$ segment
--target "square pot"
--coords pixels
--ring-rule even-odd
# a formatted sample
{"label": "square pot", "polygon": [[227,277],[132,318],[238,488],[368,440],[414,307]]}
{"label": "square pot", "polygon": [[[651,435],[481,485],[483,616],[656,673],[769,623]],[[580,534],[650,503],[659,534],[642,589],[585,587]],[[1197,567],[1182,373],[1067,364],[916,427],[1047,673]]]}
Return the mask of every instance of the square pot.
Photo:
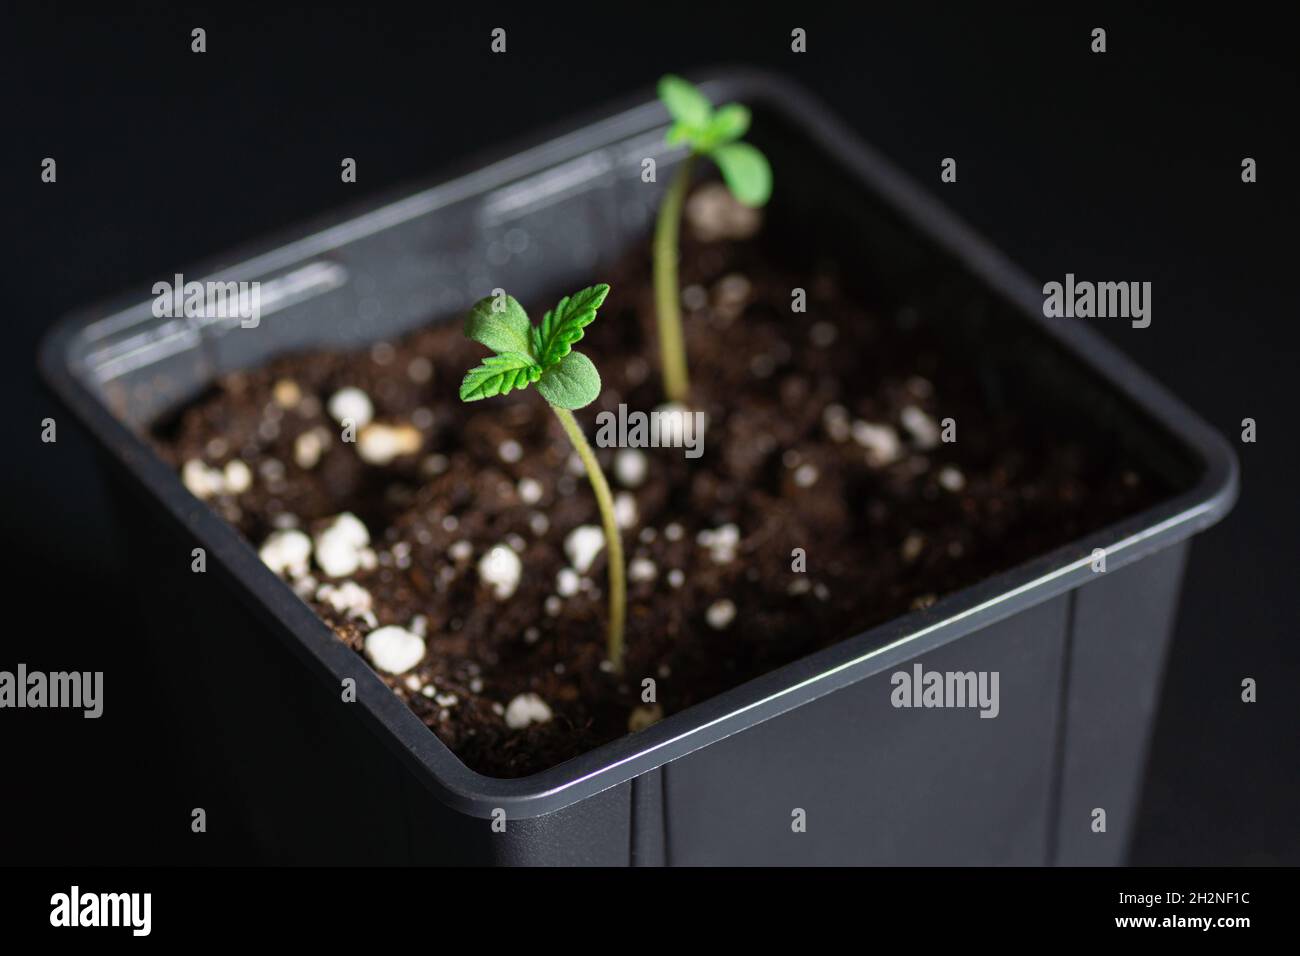
{"label": "square pot", "polygon": [[[97,438],[168,672],[184,676],[176,711],[195,741],[212,791],[207,802],[239,817],[273,860],[635,865],[753,863],[1107,864],[1121,862],[1130,833],[1189,537],[1226,514],[1236,495],[1236,459],[1222,439],[1079,320],[1044,320],[1040,289],[795,87],[770,76],[732,71],[701,84],[715,102],[742,100],[755,111],[754,139],[783,171],[771,212],[837,230],[878,284],[897,289],[940,268],[967,307],[952,310],[953,329],[1003,400],[1028,399],[1119,443],[1174,490],[1156,506],[662,720],[529,778],[498,780],[470,771],[272,571],[240,535],[188,491],[139,435],[223,375],[295,350],[356,347],[461,312],[486,289],[505,285],[523,301],[588,283],[608,250],[647,242],[659,189],[641,182],[641,160],[654,156],[662,184],[681,154],[662,145],[667,116],[657,102],[639,103],[464,175],[365,208],[186,273],[186,277],[261,282],[259,334],[241,334],[239,320],[154,317],[148,294],[71,316],[49,334],[40,353],[45,379]],[[891,706],[892,674],[919,661],[926,670],[999,672],[1001,713],[989,721],[966,709],[909,710]],[[207,574],[189,570],[193,547],[207,550]],[[358,701],[342,704],[339,687],[355,679]],[[1106,810],[1106,832],[1092,828],[1094,808]],[[1105,573],[1091,569],[1098,548],[1106,551]]]}

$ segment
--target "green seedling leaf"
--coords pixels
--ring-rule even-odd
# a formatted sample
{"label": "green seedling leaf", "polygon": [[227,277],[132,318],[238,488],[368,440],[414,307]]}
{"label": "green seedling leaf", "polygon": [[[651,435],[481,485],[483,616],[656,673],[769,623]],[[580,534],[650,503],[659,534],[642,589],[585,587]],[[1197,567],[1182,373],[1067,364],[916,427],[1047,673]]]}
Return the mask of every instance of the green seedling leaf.
{"label": "green seedling leaf", "polygon": [[498,353],[512,352],[533,355],[531,339],[531,324],[525,311],[515,298],[503,294],[484,297],[471,307],[464,324],[464,333],[466,337],[481,344]]}
{"label": "green seedling leaf", "polygon": [[720,167],[725,181],[737,200],[749,206],[762,206],[770,198],[772,183],[771,168],[764,156],[753,146],[738,141],[749,129],[752,117],[748,108],[738,103],[726,104],[714,110],[708,100],[696,87],[680,77],[668,74],[659,81],[659,95],[674,120],[666,134],[667,145],[687,145],[693,153],[711,158]]}
{"label": "green seedling leaf", "polygon": [[713,109],[708,99],[692,84],[678,76],[670,74],[661,78],[658,84],[658,93],[673,119],[682,124],[700,129],[707,125]]}
{"label": "green seedling leaf", "polygon": [[738,201],[748,206],[757,207],[766,203],[770,197],[772,185],[772,174],[768,160],[754,147],[744,142],[734,142],[719,147],[710,155],[720,169],[729,188]]}
{"label": "green seedling leaf", "polygon": [[464,335],[496,351],[464,376],[459,392],[461,400],[474,401],[506,394],[534,383],[545,399],[560,408],[574,410],[590,404],[599,394],[601,385],[598,371],[588,358],[572,351],[573,344],[580,340],[610,291],[608,284],[598,284],[561,299],[555,308],[545,313],[542,323],[534,327],[520,304],[512,297],[501,295],[485,297],[472,306],[464,324]]}
{"label": "green seedling leaf", "polygon": [[583,408],[593,402],[600,395],[601,381],[595,365],[582,353],[571,351],[556,364],[546,369],[537,381],[537,391],[550,403],[561,408],[572,410]]}
{"label": "green seedling leaf", "polygon": [[543,369],[549,369],[570,353],[573,344],[583,338],[585,327],[595,319],[597,310],[608,295],[609,285],[600,284],[582,290],[571,297],[564,297],[554,309],[546,312],[540,325],[534,330],[532,351]]}
{"label": "green seedling leaf", "polygon": [[518,352],[505,352],[484,358],[483,364],[467,372],[460,386],[459,397],[464,401],[475,401],[506,394],[515,389],[521,389],[541,378],[542,370],[529,355]]}
{"label": "green seedling leaf", "polygon": [[716,146],[732,142],[743,136],[748,130],[751,120],[751,112],[742,105],[732,103],[719,108],[713,115],[705,131],[707,139]]}

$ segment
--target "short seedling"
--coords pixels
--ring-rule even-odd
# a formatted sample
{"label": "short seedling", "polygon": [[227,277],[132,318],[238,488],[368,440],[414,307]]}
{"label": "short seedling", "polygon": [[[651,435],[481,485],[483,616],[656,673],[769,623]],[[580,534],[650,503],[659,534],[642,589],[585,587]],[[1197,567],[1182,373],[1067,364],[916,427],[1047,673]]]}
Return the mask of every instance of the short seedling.
{"label": "short seedling", "polygon": [[686,403],[689,385],[680,314],[680,292],[678,278],[678,242],[683,205],[696,157],[707,156],[718,166],[729,189],[738,202],[753,207],[763,206],[770,197],[772,182],[771,167],[761,152],[752,145],[739,141],[748,129],[751,117],[748,108],[734,102],[714,110],[710,102],[696,87],[680,77],[668,75],[659,80],[658,93],[674,121],[665,136],[669,145],[687,144],[691,154],[678,166],[659,210],[654,239],[654,279],[664,391],[669,402]]}
{"label": "short seedling", "polygon": [[482,299],[471,308],[464,327],[464,335],[495,352],[466,374],[459,389],[460,400],[470,402],[505,394],[533,383],[552,409],[584,465],[600,511],[608,560],[609,595],[608,654],[615,671],[621,673],[626,602],[624,558],[611,493],[606,479],[572,411],[586,406],[598,397],[602,385],[598,371],[589,358],[571,348],[580,339],[609,292],[609,285],[599,284],[562,299],[553,310],[546,312],[539,326],[534,326],[520,303],[503,292]]}

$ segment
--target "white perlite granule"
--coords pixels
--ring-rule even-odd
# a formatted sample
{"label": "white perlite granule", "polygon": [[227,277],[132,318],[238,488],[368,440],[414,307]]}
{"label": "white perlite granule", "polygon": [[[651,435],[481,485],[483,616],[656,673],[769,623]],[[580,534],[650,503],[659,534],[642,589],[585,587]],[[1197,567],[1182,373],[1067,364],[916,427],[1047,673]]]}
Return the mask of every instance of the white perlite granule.
{"label": "white perlite granule", "polygon": [[564,549],[573,567],[581,574],[585,574],[590,568],[597,554],[604,548],[605,542],[602,529],[592,525],[582,525],[571,531],[565,540]]}
{"label": "white perlite granule", "polygon": [[525,693],[516,696],[510,701],[505,710],[504,717],[505,723],[512,729],[522,729],[533,723],[546,723],[552,718],[552,712],[548,705],[536,693]]}
{"label": "white perlite granule", "polygon": [[226,464],[224,471],[224,482],[227,493],[237,495],[249,489],[254,481],[251,469],[241,459],[234,459]]}
{"label": "white perlite granule", "polygon": [[425,652],[425,643],[420,637],[403,628],[396,626],[386,626],[371,632],[365,639],[364,646],[366,654],[377,668],[392,674],[401,674],[415,666],[422,660]]}
{"label": "white perlite granule", "polygon": [[220,469],[210,468],[200,459],[191,459],[184,464],[181,474],[181,479],[187,490],[200,499],[206,499],[224,493],[225,489],[225,476]]}
{"label": "white perlite granule", "polygon": [[538,503],[543,496],[543,487],[540,482],[532,478],[523,478],[518,483],[516,489],[518,496],[523,503],[530,505]]}
{"label": "white perlite granule", "polygon": [[327,603],[337,611],[346,614],[350,617],[365,617],[373,606],[373,598],[369,591],[354,581],[349,580],[336,585],[328,583],[321,585],[316,592],[316,599]]}
{"label": "white perlite granule", "polygon": [[635,498],[628,492],[618,492],[614,497],[615,522],[620,529],[627,530],[635,527],[639,519],[638,510]]}
{"label": "white perlite granule", "polygon": [[953,466],[949,465],[943,467],[939,472],[937,478],[938,482],[944,489],[954,493],[963,490],[965,483],[965,478],[961,471]]}
{"label": "white perlite granule", "polygon": [[558,572],[556,580],[556,593],[562,597],[570,597],[577,594],[581,585],[581,579],[578,573],[572,568],[563,568]]}
{"label": "white perlite granule", "polygon": [[855,442],[867,450],[867,463],[873,467],[885,467],[897,461],[901,453],[901,443],[897,433],[892,426],[875,424],[859,420],[852,424],[852,436]]}
{"label": "white perlite granule", "polygon": [[334,394],[327,403],[327,411],[341,426],[350,422],[359,429],[370,423],[373,418],[374,410],[370,399],[364,391],[354,387],[345,387]]}
{"label": "white perlite granule", "polygon": [[297,382],[291,379],[279,379],[274,384],[272,391],[272,398],[279,407],[287,409],[295,407],[301,402],[302,392]]}
{"label": "white perlite granule", "polygon": [[794,477],[794,481],[797,486],[803,488],[811,487],[817,480],[819,476],[816,466],[810,463],[804,463],[795,470]]}
{"label": "white perlite granule", "polygon": [[648,461],[645,454],[638,449],[630,448],[617,450],[614,460],[614,473],[617,481],[626,488],[638,488],[645,480],[648,470]]}
{"label": "white perlite granule", "polygon": [[272,533],[266,540],[259,551],[259,557],[277,576],[286,574],[297,579],[307,573],[312,550],[311,540],[299,530],[281,530]]}
{"label": "white perlite granule", "polygon": [[323,428],[314,428],[300,434],[295,440],[293,457],[296,464],[304,470],[310,470],[318,464],[325,450],[329,435]]}
{"label": "white perlite granule", "polygon": [[368,549],[370,538],[365,525],[353,514],[346,512],[335,517],[333,522],[315,536],[316,563],[330,577],[345,577],[351,575],[366,562],[364,554]]}
{"label": "white perlite granule", "polygon": [[935,421],[916,405],[908,405],[900,413],[900,421],[904,428],[909,432],[919,448],[926,450],[936,447],[940,440],[940,431]]}
{"label": "white perlite granule", "polygon": [[422,439],[420,432],[410,424],[390,425],[379,423],[370,423],[360,428],[357,444],[357,453],[367,463],[384,467],[396,458],[417,453],[421,449]]}
{"label": "white perlite granule", "polygon": [[706,618],[709,626],[717,630],[722,630],[729,626],[736,616],[736,605],[728,599],[721,599],[710,605],[706,612]]}
{"label": "white perlite granule", "polygon": [[506,545],[498,544],[487,551],[479,561],[478,568],[480,579],[491,587],[497,600],[506,600],[514,594],[520,580],[522,569],[522,563],[515,551]]}
{"label": "white perlite granule", "polygon": [[709,549],[712,560],[716,563],[728,563],[734,559],[740,539],[739,530],[735,524],[728,523],[716,529],[703,529],[697,535],[697,543]]}

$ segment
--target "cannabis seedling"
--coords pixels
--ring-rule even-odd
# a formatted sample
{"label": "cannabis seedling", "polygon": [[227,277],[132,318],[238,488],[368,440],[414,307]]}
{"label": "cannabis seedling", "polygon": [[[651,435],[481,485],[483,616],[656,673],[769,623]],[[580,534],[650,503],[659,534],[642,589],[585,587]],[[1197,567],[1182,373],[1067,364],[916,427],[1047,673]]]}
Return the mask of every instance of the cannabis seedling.
{"label": "cannabis seedling", "polygon": [[608,656],[616,672],[621,672],[626,601],[625,571],[622,546],[609,485],[572,411],[586,406],[598,397],[602,384],[596,366],[584,355],[571,349],[584,335],[584,328],[592,322],[610,287],[602,283],[564,298],[535,327],[520,304],[502,291],[479,301],[469,310],[463,334],[495,352],[465,375],[458,393],[462,401],[470,402],[505,394],[532,384],[551,407],[584,466],[599,507],[607,551],[609,587]]}
{"label": "cannabis seedling", "polygon": [[729,189],[738,202],[753,207],[765,205],[771,193],[772,179],[770,165],[761,152],[752,145],[739,141],[750,125],[750,110],[735,102],[714,110],[710,102],[694,85],[675,75],[666,75],[658,83],[658,94],[674,121],[665,136],[669,145],[687,144],[691,151],[676,171],[659,210],[654,239],[654,280],[664,391],[669,401],[684,403],[688,398],[689,384],[681,324],[678,273],[678,242],[682,210],[696,157],[706,156],[718,166]]}

